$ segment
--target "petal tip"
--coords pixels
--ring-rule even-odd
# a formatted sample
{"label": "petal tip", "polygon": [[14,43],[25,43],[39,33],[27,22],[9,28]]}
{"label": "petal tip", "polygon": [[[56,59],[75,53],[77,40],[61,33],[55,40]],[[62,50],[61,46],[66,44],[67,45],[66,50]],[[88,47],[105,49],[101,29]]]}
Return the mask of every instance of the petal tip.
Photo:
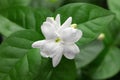
{"label": "petal tip", "polygon": [[71,15],[68,19],[72,22],[72,18]]}
{"label": "petal tip", "polygon": [[36,48],[36,46],[35,42],[33,43],[32,44],[32,48]]}
{"label": "petal tip", "polygon": [[55,64],[53,64],[54,69],[57,65]]}
{"label": "petal tip", "polygon": [[60,16],[59,12],[57,15],[58,16]]}
{"label": "petal tip", "polygon": [[42,40],[34,42],[32,44],[33,49],[34,48],[42,48],[40,47],[44,45],[46,41],[45,40]]}
{"label": "petal tip", "polygon": [[58,65],[57,63],[53,61],[52,63],[54,68]]}

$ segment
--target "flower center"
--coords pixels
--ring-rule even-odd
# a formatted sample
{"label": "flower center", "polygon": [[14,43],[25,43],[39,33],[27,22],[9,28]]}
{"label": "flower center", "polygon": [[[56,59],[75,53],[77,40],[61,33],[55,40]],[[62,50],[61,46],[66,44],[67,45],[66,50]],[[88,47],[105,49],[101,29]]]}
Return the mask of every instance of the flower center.
{"label": "flower center", "polygon": [[55,41],[56,43],[57,41],[57,43],[61,41],[61,39],[60,38],[56,38]]}
{"label": "flower center", "polygon": [[77,24],[72,24],[71,27],[73,28],[77,28]]}

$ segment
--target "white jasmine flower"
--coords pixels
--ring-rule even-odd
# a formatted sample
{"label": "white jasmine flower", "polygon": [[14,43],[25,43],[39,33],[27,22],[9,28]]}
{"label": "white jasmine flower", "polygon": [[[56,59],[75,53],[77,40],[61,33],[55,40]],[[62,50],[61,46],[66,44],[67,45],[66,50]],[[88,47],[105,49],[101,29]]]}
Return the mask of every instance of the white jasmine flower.
{"label": "white jasmine flower", "polygon": [[58,14],[55,19],[54,21],[54,18],[48,17],[41,27],[42,32],[45,37],[45,40],[42,40],[34,42],[32,45],[33,48],[40,48],[41,52],[40,52],[43,57],[48,57],[52,58],[53,67],[56,67],[59,63],[62,57],[63,54],[66,58],[70,59],[74,59],[75,55],[79,53],[80,51],[78,47],[75,43],[76,42],[81,38],[82,34],[82,32],[80,30],[76,29],[77,25],[78,24],[72,24],[71,26],[72,21],[72,17],[70,17],[61,25],[60,19],[60,15]]}

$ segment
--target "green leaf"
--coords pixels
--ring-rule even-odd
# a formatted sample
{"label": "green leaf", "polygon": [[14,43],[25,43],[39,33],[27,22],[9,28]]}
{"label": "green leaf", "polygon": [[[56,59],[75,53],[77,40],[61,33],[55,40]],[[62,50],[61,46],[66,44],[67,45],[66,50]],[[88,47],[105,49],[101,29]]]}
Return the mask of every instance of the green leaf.
{"label": "green leaf", "polygon": [[[114,28],[119,29],[115,31],[114,29],[114,32],[118,32],[116,35],[116,39],[115,44],[118,44],[116,45],[120,46],[120,24],[119,25],[120,21],[120,2],[117,0],[110,0],[106,1],[108,2],[109,9],[116,14],[116,18],[119,20],[116,22],[117,23],[117,27],[115,23],[114,25],[113,24]],[[119,31],[118,31],[118,30],[119,30]]]}
{"label": "green leaf", "polygon": [[69,60],[64,57],[63,57],[61,61],[57,67],[53,68],[52,69],[51,65],[49,61],[46,65],[45,63],[47,62],[44,62],[45,67],[44,65],[40,70],[37,78],[33,80],[57,80],[55,79],[60,80],[75,80],[76,76],[76,69],[74,60]]}
{"label": "green leaf", "polygon": [[119,57],[120,55],[120,49],[116,47],[110,47],[107,51],[107,48],[104,49],[104,50],[100,55],[93,63],[88,66],[87,70],[86,70],[88,75],[94,79],[106,79],[111,77],[118,73],[120,70],[120,61],[119,63],[120,59]]}
{"label": "green leaf", "polygon": [[76,61],[77,68],[79,68],[83,67],[87,65],[95,59],[100,53],[103,49],[103,43],[100,41],[96,41],[98,40],[94,41],[93,42],[86,45],[80,47],[80,51],[81,49],[80,54],[77,55],[75,59]]}
{"label": "green leaf", "polygon": [[60,7],[60,6],[63,2],[65,0],[32,0],[31,5],[33,7],[38,7],[36,8],[41,7],[43,7],[51,10],[55,10],[56,8]]}
{"label": "green leaf", "polygon": [[26,31],[21,31],[14,33],[4,41],[2,45],[0,47],[0,80],[10,80],[8,79],[15,80],[24,80],[26,78],[31,77],[35,75],[36,75],[37,71],[39,70],[40,60],[41,60],[38,50],[33,49],[31,48],[31,44],[35,41],[41,39],[43,39],[41,35],[40,35],[34,31],[24,30]]}
{"label": "green leaf", "polygon": [[25,30],[23,31],[19,31],[15,33],[14,33],[6,39],[0,47],[0,80],[57,80],[75,80],[76,74],[75,75],[76,71],[75,64],[74,60],[69,60],[65,58],[62,58],[62,60],[59,65],[55,68],[52,67],[51,59],[42,58],[40,55],[40,53],[39,49],[32,49],[31,45],[32,45],[33,42],[39,40],[44,39],[44,37],[36,32],[31,30]]}
{"label": "green leaf", "polygon": [[109,25],[107,25],[109,26],[104,29],[105,39],[104,38],[105,45],[111,46],[111,44],[117,46],[115,45],[119,45],[120,44],[119,41],[120,40],[119,36],[120,32],[120,23],[116,18],[114,19],[113,19]]}
{"label": "green leaf", "polygon": [[116,18],[120,21],[120,1],[118,0],[107,0],[108,4],[110,10],[116,14]]}
{"label": "green leaf", "polygon": [[118,20],[116,19],[117,18],[113,19],[109,25],[104,30],[105,37],[104,42],[105,47],[104,49],[94,61],[85,68],[85,71],[88,71],[85,73],[94,79],[106,79],[112,77],[117,74],[120,70],[120,66],[119,62],[120,60],[118,56],[120,56],[120,49],[117,48],[118,43],[116,43],[118,37],[119,29],[119,25],[120,25]]}
{"label": "green leaf", "polygon": [[98,5],[104,7],[106,7],[105,2],[105,0],[65,0],[64,3],[64,4],[73,3],[79,3],[77,2],[84,3],[88,3]]}
{"label": "green leaf", "polygon": [[58,66],[59,67],[54,68],[51,73],[50,80],[57,80],[55,79],[60,80],[75,80],[76,78],[76,70],[75,61],[73,60],[69,60],[63,57],[62,60]]}
{"label": "green leaf", "polygon": [[0,0],[0,11],[2,9],[9,8],[11,6],[18,6],[19,5],[24,6],[28,5],[31,1],[32,0]]}
{"label": "green leaf", "polygon": [[0,0],[0,11],[2,9],[9,8],[11,6],[19,6],[17,5],[21,6],[19,5],[24,6],[25,6],[29,4],[30,4],[31,0]]}
{"label": "green leaf", "polygon": [[120,30],[116,38],[115,44],[120,48]]}
{"label": "green leaf", "polygon": [[11,34],[17,31],[22,30],[23,30],[23,28],[16,24],[10,21],[4,17],[0,15],[0,33],[7,37]]}
{"label": "green leaf", "polygon": [[0,12],[0,14],[6,17],[10,20],[21,26],[26,29],[33,29],[39,32],[40,32],[40,28],[41,24],[45,21],[46,17],[51,16],[52,13],[48,10],[46,9],[33,9],[28,7],[18,6],[17,7],[13,7],[8,9],[6,9]]}
{"label": "green leaf", "polygon": [[0,80],[10,80],[8,79],[15,80],[24,80],[24,79],[28,80],[32,80],[35,76],[36,74],[37,76],[37,70],[38,72],[41,62],[41,56],[39,54],[39,50],[33,49],[31,48],[31,44],[35,41],[41,39],[43,39],[41,35],[40,35],[34,31],[24,30],[26,31],[23,31],[17,32],[12,35],[6,39],[0,48],[1,51],[0,52]]}
{"label": "green leaf", "polygon": [[72,3],[74,4],[69,4],[60,8],[56,11],[56,14],[59,14],[57,13],[61,14],[62,22],[66,20],[68,17],[72,16],[73,20],[73,24],[74,23],[78,24],[78,29],[81,29],[83,33],[83,37],[80,39],[79,44],[80,45],[82,45],[90,42],[97,38],[98,36],[111,21],[113,19],[114,15],[110,12],[102,8],[98,7],[97,6],[85,3]]}

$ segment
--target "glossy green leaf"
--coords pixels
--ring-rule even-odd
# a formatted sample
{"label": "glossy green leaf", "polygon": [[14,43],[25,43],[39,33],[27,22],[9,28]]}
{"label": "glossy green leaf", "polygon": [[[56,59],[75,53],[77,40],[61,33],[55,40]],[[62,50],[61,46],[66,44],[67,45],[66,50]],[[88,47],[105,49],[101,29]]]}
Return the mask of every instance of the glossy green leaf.
{"label": "glossy green leaf", "polygon": [[40,28],[41,24],[45,21],[46,17],[51,16],[51,12],[49,10],[43,9],[32,9],[28,7],[18,6],[17,7],[6,9],[5,10],[0,12],[0,14],[6,17],[10,20],[21,26],[26,29],[33,29],[38,31],[39,32],[40,32]]}
{"label": "glossy green leaf", "polygon": [[47,79],[52,80],[75,80],[76,75],[76,71],[75,64],[74,60],[69,60],[65,58],[63,58],[59,65],[55,68],[52,67],[51,59],[43,58],[40,56],[40,52],[39,49],[33,49],[31,46],[33,42],[45,38],[42,35],[37,33],[37,32],[29,30],[25,30],[23,31],[19,31],[15,33],[14,33],[6,39],[0,47],[0,80],[49,80]]}
{"label": "glossy green leaf", "polygon": [[106,7],[105,1],[107,0],[64,0],[64,4],[73,3],[79,3],[77,2],[85,3],[89,3],[101,6],[102,7]]}
{"label": "glossy green leaf", "polygon": [[63,2],[65,0],[32,0],[31,5],[33,7],[43,7],[54,11],[56,8],[60,7],[60,6]]}
{"label": "glossy green leaf", "polygon": [[120,43],[119,44],[120,36],[119,38],[120,30],[120,23],[116,18],[114,19],[113,19],[109,25],[107,25],[109,26],[104,29],[105,38],[104,41],[106,45],[110,46],[111,44],[115,45],[119,45]]}
{"label": "glossy green leaf", "polygon": [[85,3],[72,3],[74,4],[69,4],[60,8],[56,11],[56,14],[59,14],[57,13],[61,14],[61,16],[62,22],[66,20],[68,17],[72,16],[73,20],[73,24],[74,23],[78,24],[78,29],[81,29],[83,32],[83,36],[81,40],[80,38],[79,45],[80,45],[88,43],[92,41],[98,37],[98,36],[111,21],[113,18],[114,17],[112,13],[104,9],[97,6]]}
{"label": "glossy green leaf", "polygon": [[105,37],[104,42],[105,47],[104,49],[96,59],[89,65],[88,64],[87,70],[84,71],[87,71],[87,74],[94,79],[106,79],[112,77],[117,74],[120,70],[120,66],[119,62],[120,60],[118,56],[120,56],[120,51],[117,47],[118,43],[116,43],[118,39],[119,27],[119,21],[117,19],[113,19],[109,25],[104,30]]}
{"label": "glossy green leaf", "polygon": [[41,62],[39,61],[41,60],[38,50],[32,49],[31,44],[35,41],[43,38],[42,37],[42,36],[37,33],[34,31],[24,30],[26,31],[21,31],[14,33],[9,37],[5,40],[0,48],[0,80],[22,80],[26,79],[30,77],[33,78],[32,76],[36,75],[37,71],[38,71],[40,66],[39,66]]}
{"label": "glossy green leaf", "polygon": [[15,32],[21,30],[22,30],[24,29],[20,26],[10,21],[4,17],[0,15],[0,33],[5,36],[6,36],[6,37]]}
{"label": "glossy green leaf", "polygon": [[115,44],[120,48],[120,30],[116,38]]}
{"label": "glossy green leaf", "polygon": [[[119,0],[107,0],[109,8],[113,12],[116,14],[116,17],[119,20],[116,22],[117,23],[117,25],[115,23],[113,23],[113,27],[116,28],[117,30],[114,30],[113,32],[117,32],[117,34],[115,36],[116,37],[116,41],[115,42],[116,45],[120,46],[120,1]],[[116,21],[116,20],[115,20]],[[113,22],[114,22],[114,21]]]}
{"label": "glossy green leaf", "polygon": [[87,65],[95,59],[100,53],[103,49],[103,43],[100,41],[93,41],[93,42],[86,45],[80,47],[80,54],[77,55],[75,59],[76,61],[77,68],[79,68],[83,67]]}
{"label": "glossy green leaf", "polygon": [[120,22],[120,1],[118,0],[107,0],[108,4],[110,10],[115,13],[117,17],[116,17]]}
{"label": "glossy green leaf", "polygon": [[20,5],[25,6],[29,4],[30,4],[31,0],[0,0],[0,11],[2,9],[9,8],[11,6],[16,6]]}
{"label": "glossy green leaf", "polygon": [[120,59],[119,57],[120,55],[120,49],[116,47],[110,47],[107,51],[107,48],[105,48],[105,49],[100,55],[93,63],[88,66],[87,70],[86,70],[88,75],[94,79],[106,79],[111,77],[118,73],[120,70],[120,61],[119,63]]}
{"label": "glossy green leaf", "polygon": [[54,68],[51,73],[50,80],[57,80],[55,79],[60,80],[75,80],[76,78],[76,70],[75,61],[73,60],[69,60],[63,57],[62,60],[58,66],[59,67]]}
{"label": "glossy green leaf", "polygon": [[51,65],[49,61],[46,65],[45,63],[47,62],[42,63],[46,66],[44,66],[42,67],[39,72],[38,77],[34,80],[57,80],[55,79],[60,80],[75,80],[76,76],[76,71],[75,64],[74,60],[69,60],[63,57],[60,63],[57,67],[53,68],[52,69]]}

